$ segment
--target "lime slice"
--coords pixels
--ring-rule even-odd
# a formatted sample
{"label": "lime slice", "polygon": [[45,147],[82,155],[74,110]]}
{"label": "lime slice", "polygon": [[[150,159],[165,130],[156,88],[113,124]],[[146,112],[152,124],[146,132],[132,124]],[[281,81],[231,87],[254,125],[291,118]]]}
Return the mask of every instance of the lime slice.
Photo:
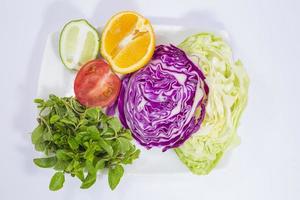
{"label": "lime slice", "polygon": [[63,63],[67,68],[74,70],[79,70],[81,66],[87,62],[96,58],[98,54],[99,50],[99,36],[97,30],[92,26],[84,19],[74,20],[66,24],[60,34],[59,49],[60,56]]}

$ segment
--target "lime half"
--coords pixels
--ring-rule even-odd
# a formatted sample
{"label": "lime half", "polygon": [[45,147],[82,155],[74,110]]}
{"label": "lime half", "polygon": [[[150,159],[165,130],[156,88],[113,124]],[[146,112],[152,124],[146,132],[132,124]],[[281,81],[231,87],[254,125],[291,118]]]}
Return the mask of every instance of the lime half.
{"label": "lime half", "polygon": [[87,62],[96,58],[98,54],[99,50],[99,43],[100,45],[99,36],[97,30],[92,26],[84,19],[76,20],[71,21],[65,25],[60,35],[59,46],[59,51],[61,59],[64,65],[68,68],[74,70],[79,70],[81,66]]}

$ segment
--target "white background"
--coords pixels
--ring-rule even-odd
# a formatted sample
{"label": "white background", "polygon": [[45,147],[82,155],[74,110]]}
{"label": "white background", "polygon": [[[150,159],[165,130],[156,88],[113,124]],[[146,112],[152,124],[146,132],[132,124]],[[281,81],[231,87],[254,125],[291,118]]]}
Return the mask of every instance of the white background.
{"label": "white background", "polygon": [[[300,119],[300,64],[300,1],[296,0],[163,0],[152,0],[107,0],[103,1],[89,0],[74,1],[68,0],[0,0],[0,64],[1,68],[0,77],[0,109],[1,138],[0,149],[1,154],[0,169],[0,200],[39,199],[76,199],[80,200],[99,199],[202,199],[244,199],[273,199],[300,199],[300,133],[299,129]],[[119,10],[137,10],[149,18],[153,23],[195,26],[201,21],[225,28],[230,34],[234,45],[235,55],[242,59],[248,71],[251,81],[248,106],[238,132],[242,139],[242,144],[233,151],[230,161],[224,168],[214,170],[209,176],[178,175],[125,175],[117,189],[113,193],[108,189],[105,176],[100,177],[97,183],[89,190],[80,190],[78,181],[68,177],[63,189],[58,192],[48,192],[48,183],[53,171],[36,168],[32,162],[33,149],[28,134],[35,125],[35,107],[32,101],[36,94],[38,78],[43,51],[48,33],[58,30],[68,21],[75,18],[86,18],[96,26],[103,25],[110,16]]]}

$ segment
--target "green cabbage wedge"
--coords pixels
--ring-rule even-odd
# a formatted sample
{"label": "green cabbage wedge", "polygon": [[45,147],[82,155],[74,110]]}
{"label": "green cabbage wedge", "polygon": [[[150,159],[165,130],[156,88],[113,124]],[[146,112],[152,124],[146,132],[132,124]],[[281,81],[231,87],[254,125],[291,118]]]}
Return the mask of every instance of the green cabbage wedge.
{"label": "green cabbage wedge", "polygon": [[216,166],[218,162],[227,150],[239,144],[239,138],[237,135],[237,130],[241,115],[247,103],[249,82],[248,76],[240,61],[234,62],[231,49],[227,43],[221,38],[210,33],[201,33],[189,37],[178,46],[183,49],[187,54],[202,70],[206,77],[206,81],[209,87],[208,103],[206,109],[206,114],[204,119],[198,132],[194,133],[184,144],[175,150],[182,162],[195,174],[203,175],[207,174]]}

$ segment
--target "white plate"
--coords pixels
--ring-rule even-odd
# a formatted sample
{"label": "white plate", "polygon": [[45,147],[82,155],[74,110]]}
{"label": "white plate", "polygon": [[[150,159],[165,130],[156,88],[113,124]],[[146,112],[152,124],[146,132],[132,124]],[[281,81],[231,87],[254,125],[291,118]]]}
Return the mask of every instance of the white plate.
{"label": "white plate", "polygon": [[[59,56],[58,47],[59,32],[56,32],[49,35],[44,52],[43,60],[40,73],[37,96],[41,98],[47,98],[49,94],[54,94],[58,96],[73,96],[73,83],[76,73],[67,69],[62,63]],[[137,144],[137,145],[141,150],[140,158],[138,159],[131,165],[126,166],[126,173],[143,174],[151,174],[180,173],[187,173],[188,169],[183,165],[173,150],[169,150],[166,152],[162,153],[161,150],[155,148],[148,150]],[[156,44],[178,44],[188,36],[194,34],[205,31],[212,31],[220,35],[228,41],[228,35],[226,31],[220,30],[216,30],[209,28],[204,29],[186,28],[178,26],[172,26],[156,25],[158,26],[153,26],[156,34]]]}

